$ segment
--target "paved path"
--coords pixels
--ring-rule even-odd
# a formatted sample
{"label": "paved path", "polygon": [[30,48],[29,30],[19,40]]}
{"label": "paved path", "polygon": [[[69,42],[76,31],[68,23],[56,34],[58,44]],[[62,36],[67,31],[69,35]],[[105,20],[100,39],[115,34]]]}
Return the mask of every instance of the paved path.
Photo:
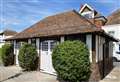
{"label": "paved path", "polygon": [[120,67],[120,62],[113,62],[113,65],[119,67]]}
{"label": "paved path", "polygon": [[48,74],[41,73],[36,71],[37,72],[33,71],[35,72],[28,72],[24,73],[16,78],[10,79],[3,82],[58,82],[56,79],[56,77]]}
{"label": "paved path", "polygon": [[21,70],[20,67],[10,66],[11,67],[6,67],[0,66],[0,82],[6,80],[11,77],[16,75],[20,74]]}
{"label": "paved path", "polygon": [[102,80],[99,82],[120,82],[120,67],[118,66],[119,67],[116,66],[111,72],[110,74],[109,74]]}
{"label": "paved path", "polygon": [[56,80],[56,76],[51,75],[43,73],[42,73],[39,71],[26,72],[22,72],[20,67],[13,66],[11,67],[0,67],[0,82],[59,82]]}

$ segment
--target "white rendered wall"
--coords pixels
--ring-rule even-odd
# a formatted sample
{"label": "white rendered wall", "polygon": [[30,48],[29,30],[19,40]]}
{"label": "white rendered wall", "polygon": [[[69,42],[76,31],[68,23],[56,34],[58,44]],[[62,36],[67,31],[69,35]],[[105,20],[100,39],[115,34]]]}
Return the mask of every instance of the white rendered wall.
{"label": "white rendered wall", "polygon": [[[114,31],[114,35],[112,35],[116,38],[120,40],[120,24],[116,24],[112,25],[107,25],[102,27],[102,29],[106,30],[104,31],[108,33],[110,31]],[[116,55],[116,52],[119,52],[119,46],[120,42],[113,42],[114,45],[113,50],[113,55]]]}

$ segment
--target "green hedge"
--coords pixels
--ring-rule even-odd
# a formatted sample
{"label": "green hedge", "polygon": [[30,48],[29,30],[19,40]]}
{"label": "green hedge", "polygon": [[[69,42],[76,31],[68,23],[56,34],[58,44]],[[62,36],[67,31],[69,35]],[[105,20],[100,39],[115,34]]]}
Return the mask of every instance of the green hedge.
{"label": "green hedge", "polygon": [[9,44],[6,44],[2,46],[2,51],[1,56],[3,65],[6,66],[13,65],[14,63],[14,56],[13,49],[13,45]]}
{"label": "green hedge", "polygon": [[88,80],[90,75],[90,68],[89,53],[87,46],[82,42],[78,41],[66,41],[57,46],[55,48],[53,51],[52,55],[52,59],[53,65],[56,71],[59,78],[66,81],[73,82],[79,82]]}
{"label": "green hedge", "polygon": [[2,48],[0,48],[0,64],[2,64],[2,57],[1,59],[2,52]]}
{"label": "green hedge", "polygon": [[20,49],[18,57],[19,63],[19,64],[23,69],[27,71],[36,70],[38,65],[38,58],[36,49],[30,44],[25,43]]}

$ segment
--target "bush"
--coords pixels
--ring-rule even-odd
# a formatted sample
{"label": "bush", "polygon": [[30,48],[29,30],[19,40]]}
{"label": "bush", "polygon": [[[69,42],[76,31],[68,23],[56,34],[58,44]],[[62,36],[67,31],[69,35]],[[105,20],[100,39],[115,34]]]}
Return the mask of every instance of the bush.
{"label": "bush", "polygon": [[1,56],[3,65],[6,66],[13,65],[14,63],[14,56],[13,49],[13,45],[9,44],[6,44],[2,46],[2,52]]}
{"label": "bush", "polygon": [[37,52],[35,48],[36,47],[34,47],[30,44],[25,43],[20,49],[18,57],[19,63],[19,64],[23,69],[27,71],[36,70],[38,65],[38,60],[37,62],[38,59]]}
{"label": "bush", "polygon": [[84,43],[79,41],[66,41],[62,43],[54,48],[52,55],[52,58],[53,66],[55,69],[59,78],[65,81],[74,82],[79,82],[88,80],[90,75],[90,68],[89,53],[88,49]]}

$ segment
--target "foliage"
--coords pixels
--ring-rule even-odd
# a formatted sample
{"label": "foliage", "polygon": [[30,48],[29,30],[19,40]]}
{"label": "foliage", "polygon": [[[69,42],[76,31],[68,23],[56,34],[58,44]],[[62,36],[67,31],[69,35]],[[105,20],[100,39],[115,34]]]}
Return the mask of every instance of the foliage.
{"label": "foliage", "polygon": [[18,57],[19,63],[19,64],[23,69],[27,71],[36,70],[38,65],[38,60],[37,62],[38,59],[37,52],[35,48],[36,47],[34,47],[30,44],[24,43],[24,44],[20,49]]}
{"label": "foliage", "polygon": [[55,47],[52,54],[52,59],[53,65],[56,71],[59,78],[66,81],[73,82],[79,82],[88,80],[90,75],[90,68],[89,53],[87,46],[82,42],[80,41],[66,41],[62,43]]}
{"label": "foliage", "polygon": [[9,44],[6,44],[2,46],[1,56],[4,67],[5,66],[13,65],[14,63],[14,56],[13,49],[13,45]]}
{"label": "foliage", "polygon": [[2,48],[0,48],[0,64],[2,64],[2,60],[1,56],[2,52]]}

